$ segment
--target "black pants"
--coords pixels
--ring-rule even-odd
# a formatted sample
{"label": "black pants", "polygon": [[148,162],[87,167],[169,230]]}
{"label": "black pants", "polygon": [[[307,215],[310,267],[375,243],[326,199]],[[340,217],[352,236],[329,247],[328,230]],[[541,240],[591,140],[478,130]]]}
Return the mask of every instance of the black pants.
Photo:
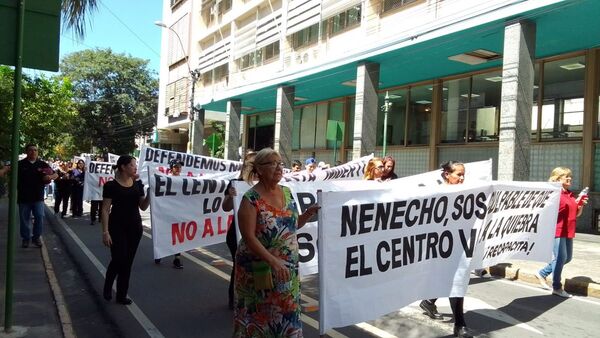
{"label": "black pants", "polygon": [[[464,303],[464,298],[462,297],[450,297],[449,299],[451,308],[454,318],[455,324],[453,325],[458,326],[466,326],[466,323],[464,317],[464,311],[463,307]],[[437,298],[436,299],[432,299],[428,300],[432,303],[436,303],[434,302],[438,299]]]}
{"label": "black pants", "polygon": [[66,215],[68,207],[70,195],[71,195],[71,189],[57,189],[56,193],[57,191],[58,196],[55,200],[54,210],[57,214],[60,210],[60,206],[62,202],[62,216]]}
{"label": "black pants", "polygon": [[117,290],[116,297],[118,301],[126,298],[128,291],[131,269],[142,234],[142,225],[136,226],[129,229],[125,228],[125,224],[118,224],[112,227],[109,224],[109,231],[112,241],[112,246],[110,247],[112,259],[108,266],[105,278],[104,291],[109,294],[116,277],[117,280]]}
{"label": "black pants", "polygon": [[226,237],[226,242],[231,254],[233,262],[233,266],[230,278],[229,288],[228,293],[229,291],[229,302],[231,303],[234,298],[234,289],[235,267],[235,258],[237,250],[236,229],[235,222],[232,222],[227,232]]}
{"label": "black pants", "polygon": [[91,209],[90,213],[91,221],[93,222],[98,218],[100,221],[100,212],[102,201],[94,200],[92,200],[91,203]]}
{"label": "black pants", "polygon": [[72,199],[72,214],[75,216],[81,216],[83,213],[83,186],[81,186],[76,184],[73,186]]}

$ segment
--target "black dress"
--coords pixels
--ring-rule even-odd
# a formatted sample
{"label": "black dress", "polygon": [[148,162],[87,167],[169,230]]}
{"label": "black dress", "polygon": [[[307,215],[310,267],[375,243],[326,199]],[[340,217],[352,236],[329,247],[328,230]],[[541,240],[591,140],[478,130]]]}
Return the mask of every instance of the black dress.
{"label": "black dress", "polygon": [[115,180],[105,183],[103,190],[103,198],[108,198],[112,200],[108,223],[108,230],[112,240],[111,253],[112,258],[107,269],[104,287],[104,292],[105,298],[110,298],[111,291],[115,278],[117,279],[117,301],[121,301],[125,300],[127,295],[132,264],[142,235],[142,224],[139,209],[139,199],[144,196],[143,186],[141,181],[137,181],[130,187],[125,187],[121,185]]}

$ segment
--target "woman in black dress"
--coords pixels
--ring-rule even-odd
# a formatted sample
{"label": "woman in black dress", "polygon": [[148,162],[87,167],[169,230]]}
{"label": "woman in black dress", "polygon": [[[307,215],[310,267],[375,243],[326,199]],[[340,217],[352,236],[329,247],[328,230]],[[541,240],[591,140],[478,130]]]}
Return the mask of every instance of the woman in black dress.
{"label": "woman in black dress", "polygon": [[[232,259],[235,267],[235,257],[237,250],[238,242],[236,230],[235,218],[228,229],[226,236],[226,242],[231,254]],[[236,190],[232,185],[231,180],[225,192],[225,196],[222,205],[222,209],[227,212],[233,210],[233,199],[237,194]],[[247,153],[246,153],[239,177],[234,180],[243,181],[244,173],[251,169],[248,164],[250,160],[251,162],[257,154],[252,151]],[[234,294],[234,285],[235,269],[232,267],[228,292],[229,299],[228,304],[229,308],[233,310]]]}
{"label": "woman in black dress", "polygon": [[136,181],[137,164],[134,157],[127,155],[120,156],[115,167],[115,179],[106,183],[103,189],[102,221],[103,243],[110,248],[112,258],[106,273],[103,295],[106,300],[112,300],[112,287],[116,277],[117,285],[116,301],[121,304],[128,305],[132,303],[131,299],[127,298],[127,294],[132,264],[142,235],[142,224],[139,209],[146,210],[149,204],[149,197],[147,193],[145,197],[141,181]]}

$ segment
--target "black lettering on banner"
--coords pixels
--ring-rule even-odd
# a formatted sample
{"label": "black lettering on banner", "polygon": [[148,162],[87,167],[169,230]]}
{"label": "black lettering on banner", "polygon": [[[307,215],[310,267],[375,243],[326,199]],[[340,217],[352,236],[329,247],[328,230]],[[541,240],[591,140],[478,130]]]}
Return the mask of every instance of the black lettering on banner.
{"label": "black lettering on banner", "polygon": [[[341,230],[340,237],[344,237],[354,235],[356,234],[357,227],[356,220],[358,206],[354,205],[350,206],[342,205],[341,224]],[[350,208],[352,209],[350,212]]]}
{"label": "black lettering on banner", "polygon": [[477,196],[475,200],[476,205],[478,208],[475,212],[475,216],[479,219],[484,219],[487,213],[487,206],[485,202],[487,199],[486,193],[480,192]]}
{"label": "black lettering on banner", "polygon": [[373,230],[374,231],[383,230],[387,230],[387,227],[390,215],[390,203],[378,203],[377,205],[377,209],[375,217],[375,224]]}
{"label": "black lettering on banner", "polygon": [[445,196],[441,196],[437,201],[435,205],[434,218],[434,222],[437,223],[441,223],[445,218],[447,211],[448,202],[448,198]]}
{"label": "black lettering on banner", "polygon": [[163,176],[157,175],[159,174],[154,174],[156,184],[155,185],[155,190],[154,195],[157,197],[161,197],[166,195],[166,191],[162,190],[161,188],[166,186],[167,182],[163,180]]}
{"label": "black lettering on banner", "polygon": [[[316,203],[316,199],[314,195],[310,193],[302,192],[298,192],[296,195],[299,204],[300,212],[304,213],[308,207]],[[306,222],[316,222],[318,219],[318,217],[316,213]]]}
{"label": "black lettering on banner", "polygon": [[446,230],[441,233],[439,243],[439,253],[441,258],[446,258],[450,257],[451,254],[453,249],[453,238],[452,233],[448,230]]}
{"label": "black lettering on banner", "polygon": [[361,210],[359,220],[359,234],[367,233],[371,232],[371,228],[364,224],[373,220],[373,215],[369,211],[373,210],[374,208],[374,204],[370,203],[371,204],[367,204],[361,205]]}
{"label": "black lettering on banner", "polygon": [[348,247],[346,250],[346,269],[345,278],[357,277],[358,275],[358,271],[352,267],[354,265],[358,263],[358,258],[353,255],[358,252],[358,246],[354,246],[352,247]]}
{"label": "black lettering on banner", "polygon": [[389,245],[387,241],[382,241],[378,244],[377,249],[377,267],[380,272],[384,272],[388,270],[390,265],[389,259],[384,262],[382,260],[382,252],[380,251],[384,250],[389,253],[390,249]]}
{"label": "black lettering on banner", "polygon": [[475,229],[471,229],[470,235],[471,236],[467,239],[463,230],[464,229],[459,229],[459,234],[462,246],[464,250],[465,254],[467,258],[471,258],[473,254],[474,249],[474,245],[477,234],[477,230]]}
{"label": "black lettering on banner", "polygon": [[[310,261],[315,258],[316,252],[315,248],[312,243],[313,237],[308,233],[298,233],[297,236],[298,244],[300,252],[299,259],[300,263],[305,263]],[[302,252],[304,250],[308,251],[307,255],[303,255]]]}
{"label": "black lettering on banner", "polygon": [[406,201],[394,201],[393,204],[390,225],[389,229],[398,229],[402,228],[403,222],[400,220],[404,217],[405,212],[404,208],[406,204]]}
{"label": "black lettering on banner", "polygon": [[417,210],[419,209],[421,204],[419,199],[414,199],[409,202],[407,207],[406,210],[405,223],[409,228],[416,224],[419,219],[418,215],[412,218],[411,217],[411,211],[413,208]]}

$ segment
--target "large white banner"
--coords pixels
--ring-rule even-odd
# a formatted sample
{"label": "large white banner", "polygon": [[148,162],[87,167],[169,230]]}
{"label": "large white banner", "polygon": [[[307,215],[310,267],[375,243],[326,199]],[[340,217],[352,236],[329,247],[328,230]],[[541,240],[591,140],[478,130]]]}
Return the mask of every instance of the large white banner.
{"label": "large white banner", "polygon": [[435,186],[410,189],[328,192],[320,193],[319,231],[320,323],[321,334],[332,328],[345,326],[373,319],[421,299],[464,296],[469,282],[469,271],[512,259],[522,259],[546,262],[551,259],[554,233],[560,194],[560,188],[552,183],[522,182],[501,183],[481,182],[472,184]]}
{"label": "large white banner", "polygon": [[86,164],[85,179],[84,183],[83,200],[89,201],[102,200],[103,187],[106,182],[114,179],[113,163],[93,161],[88,161]]}
{"label": "large white banner", "polygon": [[174,159],[179,160],[183,163],[181,174],[183,176],[195,177],[209,175],[222,174],[219,178],[228,179],[237,176],[237,172],[241,169],[241,162],[227,160],[199,155],[190,154],[168,150],[155,148],[142,145],[140,153],[138,170],[143,183],[147,184],[147,176],[148,168],[166,173],[168,168],[169,161]]}
{"label": "large white banner", "polygon": [[224,180],[182,176],[170,176],[154,170],[150,176],[149,181],[151,196],[151,212],[152,234],[155,259],[171,255],[196,248],[224,242],[226,238],[226,233],[233,218],[232,212],[224,212],[221,206],[228,181]]}
{"label": "large white banner", "polygon": [[373,159],[373,154],[371,154],[335,167],[324,169],[315,169],[314,173],[309,173],[305,170],[296,173],[290,172],[285,174],[281,181],[284,182],[300,182],[323,181],[331,180],[352,179],[362,179],[367,164],[372,157]]}

